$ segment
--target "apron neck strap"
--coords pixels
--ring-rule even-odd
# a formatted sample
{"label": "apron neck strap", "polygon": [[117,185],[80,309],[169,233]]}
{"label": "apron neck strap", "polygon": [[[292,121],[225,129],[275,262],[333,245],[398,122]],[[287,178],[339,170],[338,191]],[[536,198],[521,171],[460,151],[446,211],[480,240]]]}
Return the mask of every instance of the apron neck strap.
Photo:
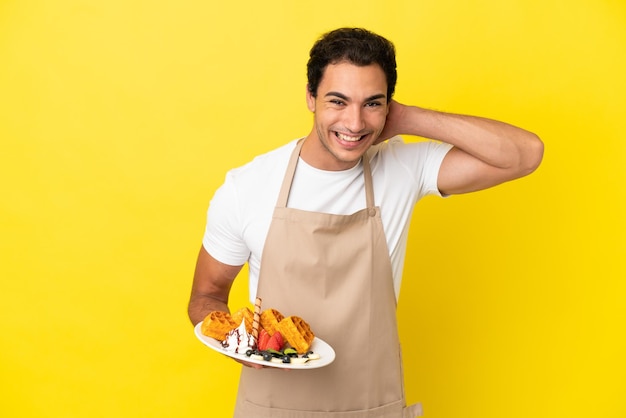
{"label": "apron neck strap", "polygon": [[[286,207],[289,194],[300,154],[305,138],[301,138],[297,143],[296,146],[291,155],[286,171],[281,188],[276,206],[279,207]],[[373,184],[369,159],[370,161],[370,151],[369,149],[361,159],[363,166],[363,172],[365,185],[366,199],[366,204],[371,213],[374,208],[374,201]]]}

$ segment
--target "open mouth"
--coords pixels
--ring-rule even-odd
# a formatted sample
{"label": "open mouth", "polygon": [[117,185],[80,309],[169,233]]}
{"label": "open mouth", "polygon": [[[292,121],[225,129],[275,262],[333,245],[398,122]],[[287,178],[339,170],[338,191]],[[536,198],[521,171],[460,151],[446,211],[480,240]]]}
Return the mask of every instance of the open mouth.
{"label": "open mouth", "polygon": [[337,132],[335,132],[335,136],[338,138],[343,141],[350,142],[357,142],[364,138],[367,135],[353,136],[344,134]]}

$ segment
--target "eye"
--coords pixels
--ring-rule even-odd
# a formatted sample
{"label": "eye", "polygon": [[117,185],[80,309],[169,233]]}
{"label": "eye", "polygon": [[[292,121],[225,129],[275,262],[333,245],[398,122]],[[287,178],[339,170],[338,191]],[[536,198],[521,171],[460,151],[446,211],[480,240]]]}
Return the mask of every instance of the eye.
{"label": "eye", "polygon": [[369,102],[365,104],[365,107],[378,107],[382,105],[380,102],[374,101],[376,102]]}
{"label": "eye", "polygon": [[344,104],[344,102],[342,100],[338,99],[331,99],[330,102],[331,103],[335,105],[336,105],[340,106]]}

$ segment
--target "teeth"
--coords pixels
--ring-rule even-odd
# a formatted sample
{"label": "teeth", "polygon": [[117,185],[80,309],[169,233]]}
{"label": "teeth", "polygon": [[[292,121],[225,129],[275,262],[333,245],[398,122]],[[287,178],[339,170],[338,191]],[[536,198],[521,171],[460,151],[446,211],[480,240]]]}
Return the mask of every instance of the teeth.
{"label": "teeth", "polygon": [[358,136],[356,137],[352,136],[348,136],[337,132],[336,134],[339,139],[349,142],[356,142],[360,140],[364,136]]}

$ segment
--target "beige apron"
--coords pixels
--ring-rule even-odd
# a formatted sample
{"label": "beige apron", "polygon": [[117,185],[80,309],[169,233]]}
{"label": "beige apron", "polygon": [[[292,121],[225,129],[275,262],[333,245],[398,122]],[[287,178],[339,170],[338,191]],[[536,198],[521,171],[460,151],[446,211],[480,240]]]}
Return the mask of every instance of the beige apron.
{"label": "beige apron", "polygon": [[308,370],[256,369],[243,367],[235,412],[236,418],[303,418],[326,417],[361,418],[407,418],[421,415],[420,404],[405,407],[402,364],[396,321],[396,305],[389,254],[378,207],[374,206],[373,186],[368,157],[362,158],[367,208],[350,215],[338,215],[304,211],[285,207],[303,141],[301,140],[294,150],[286,172],[264,248],[257,293],[262,299],[263,308],[276,308],[286,316],[295,315],[305,318],[317,336],[331,345],[336,353],[335,361],[326,367]]}

